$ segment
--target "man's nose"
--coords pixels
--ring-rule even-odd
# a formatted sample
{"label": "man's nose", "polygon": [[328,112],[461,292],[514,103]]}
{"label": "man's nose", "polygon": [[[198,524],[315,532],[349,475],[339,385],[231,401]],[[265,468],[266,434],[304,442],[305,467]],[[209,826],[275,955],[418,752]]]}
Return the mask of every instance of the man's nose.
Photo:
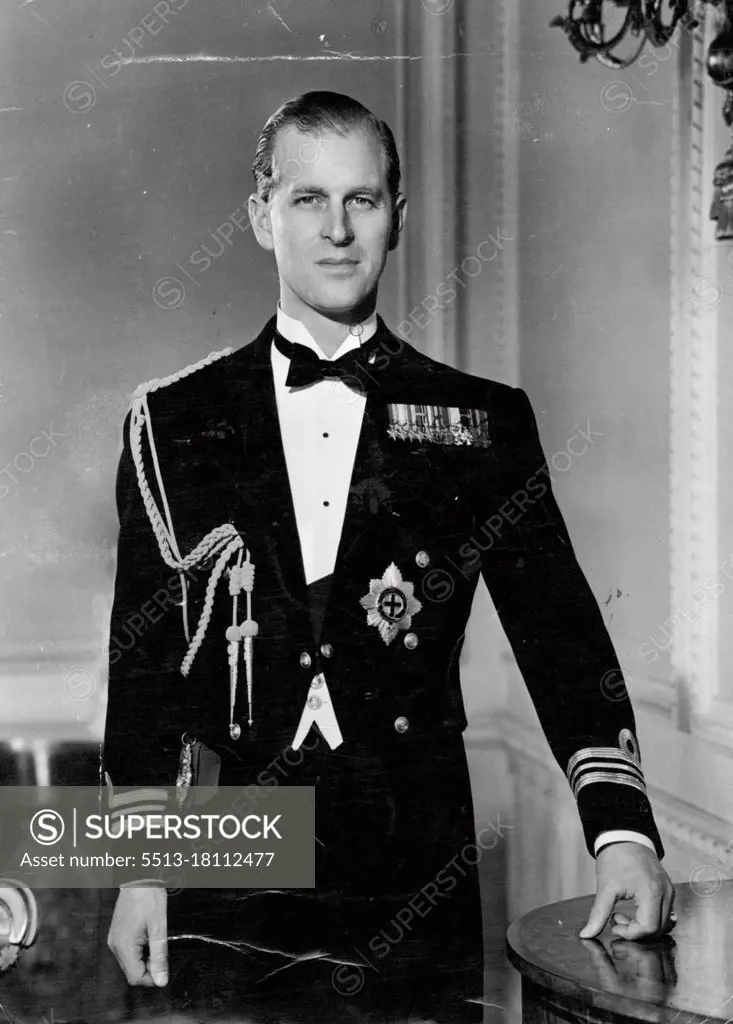
{"label": "man's nose", "polygon": [[353,231],[348,213],[341,204],[330,206],[323,229],[323,234],[333,242],[342,245],[349,242],[353,239]]}

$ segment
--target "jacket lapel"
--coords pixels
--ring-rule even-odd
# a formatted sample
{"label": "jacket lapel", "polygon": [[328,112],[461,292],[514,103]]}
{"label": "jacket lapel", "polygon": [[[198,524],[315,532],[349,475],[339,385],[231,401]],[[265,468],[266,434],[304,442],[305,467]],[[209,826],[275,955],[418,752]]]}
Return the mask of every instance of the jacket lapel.
{"label": "jacket lapel", "polygon": [[333,635],[329,626],[337,619],[343,624],[345,618],[360,622],[364,612],[353,598],[354,586],[363,585],[363,592],[368,591],[369,579],[353,579],[364,564],[363,552],[368,551],[373,555],[379,549],[391,550],[395,529],[393,466],[388,457],[384,445],[388,423],[387,408],[392,382],[399,378],[394,353],[399,350],[400,343],[388,330],[379,316],[377,329],[385,342],[384,349],[377,347],[377,367],[380,354],[390,353],[387,369],[374,369],[373,375],[366,376],[366,403],[349,488],[344,518],[323,629],[324,636]]}
{"label": "jacket lapel", "polygon": [[233,444],[228,446],[224,458],[230,485],[236,499],[233,520],[249,547],[256,572],[257,584],[264,585],[263,599],[285,605],[296,636],[307,638],[309,626],[305,578],[298,532],[279,423],[270,354],[276,319],[272,318],[255,341],[234,353],[228,366],[225,393],[222,398],[224,416],[234,429]]}

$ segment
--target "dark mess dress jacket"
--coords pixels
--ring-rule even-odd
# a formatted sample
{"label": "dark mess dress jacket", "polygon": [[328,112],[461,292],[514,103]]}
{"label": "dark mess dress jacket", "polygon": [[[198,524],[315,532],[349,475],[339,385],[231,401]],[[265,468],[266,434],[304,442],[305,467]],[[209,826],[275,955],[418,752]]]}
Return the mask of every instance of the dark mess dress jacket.
{"label": "dark mess dress jacket", "polygon": [[[479,574],[487,585],[553,753],[574,792],[589,851],[603,830],[633,830],[651,839],[661,858],[663,849],[646,794],[632,708],[599,607],[580,569],[553,493],[533,413],[524,391],[467,374],[430,359],[390,333],[380,318],[375,347],[360,385],[367,398],[334,574],[320,637],[314,642],[297,530],[280,434],[270,359],[274,317],[255,341],[233,352],[216,353],[164,380],[148,382],[136,391],[125,425],[117,488],[120,535],[109,653],[109,693],[102,768],[115,789],[177,784],[184,735],[193,733],[221,755],[224,780],[268,785],[268,769],[292,742],[314,673],[324,672],[344,739],[342,752],[358,749],[365,778],[379,776],[380,797],[388,801],[400,786],[424,791],[424,812],[448,824],[458,808],[471,807],[461,734],[466,725],[459,675],[461,650]],[[231,568],[254,565],[251,613],[258,633],[250,642],[251,694],[246,683],[245,639],[232,646]],[[395,796],[397,830],[421,827]],[[230,708],[232,660],[238,673],[235,706]],[[239,594],[240,620],[245,618],[245,594]],[[335,787],[330,798],[350,800]]]}

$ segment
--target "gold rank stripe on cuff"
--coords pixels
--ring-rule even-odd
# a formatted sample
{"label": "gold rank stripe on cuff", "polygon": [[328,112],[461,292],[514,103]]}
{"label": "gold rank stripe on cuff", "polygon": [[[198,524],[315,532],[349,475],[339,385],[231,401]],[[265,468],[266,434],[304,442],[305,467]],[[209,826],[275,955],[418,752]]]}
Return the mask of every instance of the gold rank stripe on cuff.
{"label": "gold rank stripe on cuff", "polygon": [[147,814],[158,815],[162,814],[166,808],[165,803],[159,804],[132,805],[110,811],[109,817],[110,821],[114,822],[118,821],[126,816]]}
{"label": "gold rank stripe on cuff", "polygon": [[568,762],[567,773],[568,780],[576,798],[581,788],[590,783],[603,782],[629,785],[646,794],[646,786],[642,770],[638,761],[633,756],[613,747],[585,748],[575,753]]}
{"label": "gold rank stripe on cuff", "polygon": [[120,819],[124,814],[141,814],[148,813],[159,814],[165,811],[168,800],[168,795],[165,789],[154,787],[143,788],[117,793],[110,787],[109,805],[110,811],[110,820],[114,822]]}
{"label": "gold rank stripe on cuff", "polygon": [[646,794],[646,786],[644,781],[626,774],[620,772],[604,771],[592,772],[581,775],[572,786],[574,795],[577,799],[578,794],[585,785],[593,783],[614,783],[621,784],[633,787]]}
{"label": "gold rank stripe on cuff", "polygon": [[167,793],[165,789],[154,787],[150,787],[124,791],[116,794],[113,792],[109,799],[109,803],[110,807],[119,807],[128,803],[136,803],[140,801],[146,801],[158,803],[165,803],[167,800]]}

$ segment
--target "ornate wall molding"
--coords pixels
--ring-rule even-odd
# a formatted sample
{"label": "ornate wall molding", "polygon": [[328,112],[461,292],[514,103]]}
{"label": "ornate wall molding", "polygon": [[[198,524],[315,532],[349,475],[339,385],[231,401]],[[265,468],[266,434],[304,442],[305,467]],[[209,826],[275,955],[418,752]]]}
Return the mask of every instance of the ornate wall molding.
{"label": "ornate wall molding", "polygon": [[672,682],[677,692],[677,726],[689,732],[693,718],[708,711],[717,688],[718,668],[718,601],[695,604],[695,594],[715,572],[717,564],[717,433],[716,388],[718,331],[715,296],[714,225],[708,217],[711,196],[711,148],[715,135],[710,122],[714,114],[705,94],[714,88],[706,79],[705,54],[714,30],[709,15],[693,34],[680,29],[678,82],[674,109],[672,170],[671,255],[670,440],[671,613],[670,617]]}
{"label": "ornate wall molding", "polygon": [[675,806],[674,800],[667,804],[664,796],[657,795],[655,802],[655,818],[659,828],[667,841],[672,840],[676,845],[717,866],[727,875],[732,875],[733,858],[732,853],[733,827],[727,825],[727,830],[732,838],[724,838],[726,831],[726,824],[721,822],[720,831],[714,833],[704,827],[693,824],[685,816],[685,806]]}

